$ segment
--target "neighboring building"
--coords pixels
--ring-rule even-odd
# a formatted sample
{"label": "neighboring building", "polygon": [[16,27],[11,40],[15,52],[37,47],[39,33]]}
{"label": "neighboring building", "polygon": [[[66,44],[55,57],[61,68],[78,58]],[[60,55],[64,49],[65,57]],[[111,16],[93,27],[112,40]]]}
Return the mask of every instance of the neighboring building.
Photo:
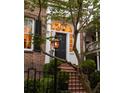
{"label": "neighboring building", "polygon": [[96,63],[96,69],[99,70],[100,70],[100,46],[99,39],[100,35],[99,32],[89,32],[85,33],[85,49],[87,50],[85,50],[87,53],[86,57],[85,55],[86,59],[91,59],[95,61]]}

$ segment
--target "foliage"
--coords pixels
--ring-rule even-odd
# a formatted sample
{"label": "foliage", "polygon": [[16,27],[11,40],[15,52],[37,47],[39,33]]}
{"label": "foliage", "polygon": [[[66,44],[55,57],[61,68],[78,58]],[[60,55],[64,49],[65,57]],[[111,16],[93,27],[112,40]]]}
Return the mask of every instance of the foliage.
{"label": "foliage", "polygon": [[83,73],[87,75],[88,77],[89,82],[90,80],[90,85],[93,90],[97,85],[98,82],[99,84],[100,80],[100,72],[95,70],[96,68],[95,61],[90,59],[87,59],[87,60],[83,62],[80,64],[80,68],[82,68]]}
{"label": "foliage", "polygon": [[[24,83],[24,87],[25,87],[24,89],[24,93],[33,93],[34,89],[34,80],[27,80],[29,81],[25,80]],[[36,87],[35,90],[36,93],[40,93],[41,89],[41,83],[37,80],[36,79],[35,86]],[[28,84],[28,89],[27,86],[27,82]]]}
{"label": "foliage", "polygon": [[[52,75],[54,74],[54,68],[55,68],[55,60],[51,60],[50,63],[46,63],[46,64],[45,63],[43,69],[44,72],[48,72],[49,74],[51,73]],[[57,66],[59,66],[62,62],[61,61],[57,61]],[[59,69],[58,70],[59,70]],[[49,72],[50,72],[50,73]]]}
{"label": "foliage", "polygon": [[32,11],[36,10],[35,9],[35,8],[39,8],[40,6],[39,1],[40,1],[40,2],[42,6],[42,7],[46,8],[47,6],[47,1],[49,0],[28,0],[24,0],[24,9],[28,9]]}
{"label": "foliage", "polygon": [[[66,84],[69,78],[69,74],[65,72],[61,71],[59,71],[61,70],[57,68],[57,78],[58,84],[58,88],[63,89],[67,89],[68,85],[67,87],[67,84]],[[43,70],[45,72],[44,75],[46,77],[51,77],[49,76],[53,77],[55,73],[55,60],[51,60],[50,63],[45,64]],[[57,61],[57,67],[61,64],[63,63],[61,61]]]}
{"label": "foliage", "polygon": [[41,88],[42,88],[41,92],[44,93],[48,93],[46,92],[50,93],[53,93],[54,85],[53,87],[54,82],[53,78],[49,77],[45,77],[41,79]]}
{"label": "foliage", "polygon": [[[25,88],[25,93],[33,93],[34,90],[36,92],[34,93],[53,93],[53,85],[54,80],[50,77],[45,77],[40,80],[36,80],[35,84],[34,86],[34,80],[29,80],[27,83],[27,79],[24,84],[25,84],[26,87],[27,85],[26,84],[28,83],[28,88],[29,89]],[[34,88],[35,85],[35,89]],[[47,92],[47,91],[48,91],[49,92]],[[52,92],[51,92],[51,91],[52,91]]]}
{"label": "foliage", "polygon": [[58,78],[58,89],[63,90],[67,90],[68,89],[68,85],[69,75],[67,72],[59,71],[57,76]]}
{"label": "foliage", "polygon": [[72,18],[77,25],[76,21],[77,22],[84,23],[84,20],[85,22],[90,13],[92,13],[93,16],[88,19],[91,19],[86,21],[91,21],[92,18],[94,17],[94,18],[98,16],[99,15],[99,11],[100,7],[99,0],[24,0],[25,8],[25,9],[29,9],[31,10],[36,8],[40,8],[40,4],[42,8],[44,8],[49,7],[50,11],[51,12],[47,15],[54,20],[61,20],[70,21],[72,24]]}
{"label": "foliage", "polygon": [[95,71],[96,67],[95,61],[90,59],[88,59],[86,60],[80,64],[80,68],[82,69],[83,73],[88,74],[90,74]]}
{"label": "foliage", "polygon": [[[69,74],[65,72],[61,71],[59,70],[61,69],[58,69],[56,75],[57,73],[57,81],[58,93],[61,93],[63,91],[66,93],[65,90],[67,90],[68,86],[68,84]],[[44,77],[52,77],[53,78],[55,74],[54,70],[55,71],[54,67],[55,69],[55,60],[51,60],[50,63],[45,64],[43,69],[44,69],[45,74]],[[63,62],[57,61],[57,67]],[[48,82],[47,84],[49,84]],[[54,79],[53,80],[54,82]],[[53,85],[53,84],[52,83],[52,85]],[[50,87],[50,89],[51,89],[51,88]],[[51,93],[52,93],[52,92],[51,91]]]}
{"label": "foliage", "polygon": [[[26,88],[27,84],[27,80],[26,79],[24,84],[25,88],[25,93],[33,93],[34,90],[35,92],[36,93],[54,93],[54,75],[49,75],[49,73],[46,74],[48,75],[46,75],[42,78],[40,80],[36,80],[35,85],[35,91],[34,88],[34,80],[29,80],[28,83],[28,89]],[[67,83],[69,78],[69,74],[65,72],[58,72],[57,79],[57,92],[60,93],[70,93],[67,91],[68,87],[68,83]]]}
{"label": "foliage", "polygon": [[86,30],[88,32],[96,32],[100,31],[100,17],[98,16],[94,18],[93,18],[91,22],[86,26],[88,26]]}
{"label": "foliage", "polygon": [[100,82],[100,72],[98,71],[91,73],[89,77],[90,85],[91,83],[91,88],[95,88],[96,87],[98,82]]}
{"label": "foliage", "polygon": [[41,38],[41,36],[39,35],[32,35],[33,39],[33,43],[35,47],[36,45],[38,47],[42,44],[40,43],[45,43],[45,38]]}

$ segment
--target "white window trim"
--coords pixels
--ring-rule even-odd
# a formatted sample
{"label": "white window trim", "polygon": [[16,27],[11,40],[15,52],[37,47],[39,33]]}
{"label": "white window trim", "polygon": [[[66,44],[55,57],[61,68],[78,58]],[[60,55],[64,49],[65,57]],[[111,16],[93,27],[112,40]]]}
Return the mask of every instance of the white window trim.
{"label": "white window trim", "polygon": [[[35,20],[31,18],[27,18],[31,20],[32,20],[32,34],[34,34],[35,30],[34,32],[35,26]],[[33,51],[34,47],[34,44],[31,43],[31,48],[30,49],[24,48],[24,51]],[[33,42],[33,37],[32,40],[31,42]]]}

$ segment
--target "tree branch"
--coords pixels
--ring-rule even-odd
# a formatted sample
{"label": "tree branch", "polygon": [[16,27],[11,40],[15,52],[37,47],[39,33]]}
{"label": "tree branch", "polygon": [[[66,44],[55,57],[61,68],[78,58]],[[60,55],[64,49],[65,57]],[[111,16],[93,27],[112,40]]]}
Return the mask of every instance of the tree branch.
{"label": "tree branch", "polygon": [[67,60],[54,56],[44,51],[42,47],[41,48],[42,53],[48,56],[56,59],[61,61],[65,63],[66,61],[67,63]]}
{"label": "tree branch", "polygon": [[78,23],[80,18],[80,14],[82,6],[82,2],[79,1],[81,0],[78,0],[79,6],[79,7],[78,11],[79,9],[77,17],[76,25],[76,27]]}
{"label": "tree branch", "polygon": [[[73,17],[72,8],[71,5],[69,5],[69,10],[70,10],[71,18],[72,19],[72,23],[74,27],[74,30],[76,28],[75,22],[74,22],[74,17]],[[70,0],[69,1],[70,2]],[[71,4],[71,3],[70,4]]]}
{"label": "tree branch", "polygon": [[88,17],[85,18],[83,23],[78,30],[80,32],[81,29],[85,27],[85,23],[86,25],[93,12],[93,8],[91,13],[90,11],[90,15],[89,13]]}
{"label": "tree branch", "polygon": [[96,53],[96,51],[100,51],[100,48],[96,48],[98,49],[95,49],[91,51],[84,53],[85,56],[91,54],[92,53]]}
{"label": "tree branch", "polygon": [[86,93],[92,93],[91,86],[90,88],[90,83],[87,76],[82,72],[81,68],[76,69],[78,70],[81,83],[82,83],[84,90],[85,88]]}
{"label": "tree branch", "polygon": [[41,0],[37,0],[39,1],[39,6],[40,8],[38,16],[38,19],[41,20],[40,18],[41,12]]}

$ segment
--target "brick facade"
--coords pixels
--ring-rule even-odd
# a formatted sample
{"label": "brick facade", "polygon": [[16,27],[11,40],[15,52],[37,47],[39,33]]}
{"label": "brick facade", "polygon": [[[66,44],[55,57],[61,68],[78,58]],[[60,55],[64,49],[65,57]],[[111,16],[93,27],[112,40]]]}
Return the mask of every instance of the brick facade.
{"label": "brick facade", "polygon": [[[27,70],[27,68],[33,66],[37,67],[37,70],[41,70],[41,66],[44,64],[45,60],[45,55],[44,54],[40,52],[30,51],[24,51],[24,69]],[[44,37],[46,34],[46,9],[42,9],[41,15],[42,23],[42,27],[41,25],[42,31],[42,33],[41,33]],[[24,16],[29,17],[35,19],[37,19],[38,14],[39,10],[40,9],[35,9],[34,11],[24,10]],[[44,43],[43,48],[45,51],[45,45]]]}

